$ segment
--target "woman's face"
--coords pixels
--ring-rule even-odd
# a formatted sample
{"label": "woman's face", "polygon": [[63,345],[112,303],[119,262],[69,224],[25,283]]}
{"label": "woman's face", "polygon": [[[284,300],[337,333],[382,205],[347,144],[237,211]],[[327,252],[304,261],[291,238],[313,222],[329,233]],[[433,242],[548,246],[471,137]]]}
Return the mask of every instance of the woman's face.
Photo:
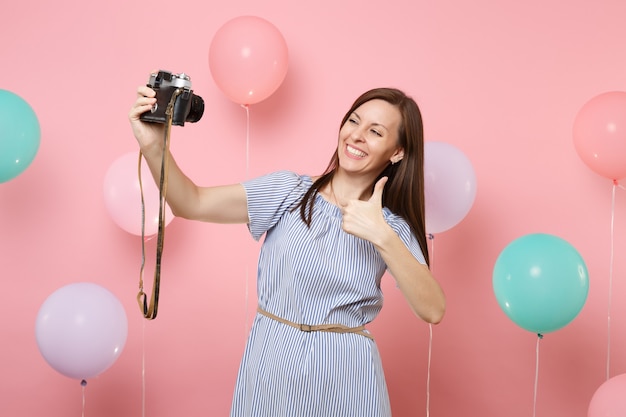
{"label": "woman's face", "polygon": [[403,151],[398,142],[398,134],[402,119],[400,112],[395,106],[383,100],[375,99],[363,104],[352,113],[340,130],[339,135],[338,148],[339,164],[340,168],[348,172],[372,175],[372,180],[378,176],[391,161],[397,162],[403,157]]}

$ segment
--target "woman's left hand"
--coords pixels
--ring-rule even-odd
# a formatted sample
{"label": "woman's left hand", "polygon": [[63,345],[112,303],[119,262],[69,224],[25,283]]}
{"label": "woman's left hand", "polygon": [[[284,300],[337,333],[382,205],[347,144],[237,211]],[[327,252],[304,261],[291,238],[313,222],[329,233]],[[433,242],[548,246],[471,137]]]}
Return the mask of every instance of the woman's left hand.
{"label": "woman's left hand", "polygon": [[376,244],[376,241],[380,236],[382,228],[389,227],[384,219],[382,209],[382,196],[384,187],[388,179],[387,177],[382,177],[375,185],[374,190],[368,201],[354,200],[350,200],[342,209],[343,220],[342,225],[343,230],[348,233]]}

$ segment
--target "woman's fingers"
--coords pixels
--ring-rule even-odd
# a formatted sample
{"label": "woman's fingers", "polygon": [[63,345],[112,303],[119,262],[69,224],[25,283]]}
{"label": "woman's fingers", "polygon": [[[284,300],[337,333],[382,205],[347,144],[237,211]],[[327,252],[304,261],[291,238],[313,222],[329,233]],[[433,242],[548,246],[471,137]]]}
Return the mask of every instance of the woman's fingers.
{"label": "woman's fingers", "polygon": [[137,92],[138,96],[140,96],[151,97],[151,98],[156,96],[156,92],[151,88],[145,85],[143,85],[138,87]]}
{"label": "woman's fingers", "polygon": [[138,119],[141,114],[151,109],[156,101],[155,94],[154,90],[148,87],[143,86],[138,88],[137,94],[137,98],[132,107],[129,113],[129,117],[133,120]]}

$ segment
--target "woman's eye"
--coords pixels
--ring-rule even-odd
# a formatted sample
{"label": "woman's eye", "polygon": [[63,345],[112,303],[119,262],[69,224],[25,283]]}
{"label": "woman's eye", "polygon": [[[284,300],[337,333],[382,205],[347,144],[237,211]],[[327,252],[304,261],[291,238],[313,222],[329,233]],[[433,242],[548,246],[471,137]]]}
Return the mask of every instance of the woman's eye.
{"label": "woman's eye", "polygon": [[354,118],[349,118],[348,121],[353,124],[358,124],[358,121]]}
{"label": "woman's eye", "polygon": [[380,137],[382,137],[382,134],[378,131],[374,129],[371,129],[371,133],[372,132],[376,135]]}

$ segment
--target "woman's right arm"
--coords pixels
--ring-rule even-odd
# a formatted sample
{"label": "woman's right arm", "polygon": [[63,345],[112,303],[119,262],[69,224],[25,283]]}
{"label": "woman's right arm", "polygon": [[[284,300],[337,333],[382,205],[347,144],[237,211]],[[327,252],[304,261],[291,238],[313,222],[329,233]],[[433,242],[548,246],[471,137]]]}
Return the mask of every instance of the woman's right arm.
{"label": "woman's right arm", "polygon": [[[166,200],[174,215],[188,219],[219,223],[248,223],[247,201],[244,187],[240,184],[212,187],[199,187],[184,174],[168,150],[168,171]],[[149,110],[156,101],[154,90],[146,86],[140,86],[137,91],[137,98],[129,113],[129,118],[134,135],[139,145],[141,152],[149,167],[154,180],[158,184],[160,180],[160,175],[165,128],[164,124],[140,121],[140,115]]]}

